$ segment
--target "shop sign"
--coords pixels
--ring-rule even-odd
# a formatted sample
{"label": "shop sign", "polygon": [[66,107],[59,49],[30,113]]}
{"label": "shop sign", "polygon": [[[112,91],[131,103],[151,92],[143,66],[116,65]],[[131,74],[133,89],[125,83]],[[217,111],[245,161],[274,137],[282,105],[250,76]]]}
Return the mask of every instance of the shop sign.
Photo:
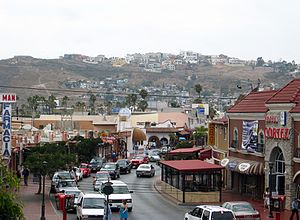
{"label": "shop sign", "polygon": [[236,161],[232,161],[230,162],[229,162],[227,166],[229,170],[234,170],[236,168],[237,164],[237,162]]}
{"label": "shop sign", "polygon": [[16,94],[14,93],[0,93],[0,102],[3,103],[1,102],[7,103],[11,103],[16,102]]}
{"label": "shop sign", "polygon": [[215,145],[215,125],[212,123],[210,123],[208,129],[208,137],[209,135],[208,140],[208,144],[212,146]]}
{"label": "shop sign", "polygon": [[3,103],[2,120],[2,147],[3,157],[6,158],[10,158],[11,152],[11,104],[9,103]]}
{"label": "shop sign", "polygon": [[266,115],[265,118],[265,122],[268,123],[278,123],[278,116],[276,115]]}
{"label": "shop sign", "polygon": [[242,172],[244,172],[249,169],[251,165],[248,163],[240,163],[238,167],[238,169]]}
{"label": "shop sign", "polygon": [[221,166],[226,167],[229,162],[229,160],[230,159],[226,158],[220,161],[222,162],[221,163],[220,162]]}
{"label": "shop sign", "polygon": [[281,127],[282,128],[277,128],[267,127],[269,128],[265,128],[264,133],[264,134],[266,138],[281,139],[285,139],[285,140],[289,139],[289,134],[290,130],[289,128],[285,128]]}

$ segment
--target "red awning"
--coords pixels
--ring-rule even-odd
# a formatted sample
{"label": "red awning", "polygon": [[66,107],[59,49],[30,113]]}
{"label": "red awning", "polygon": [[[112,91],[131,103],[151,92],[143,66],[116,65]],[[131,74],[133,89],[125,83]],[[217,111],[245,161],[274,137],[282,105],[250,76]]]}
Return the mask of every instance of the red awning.
{"label": "red awning", "polygon": [[196,153],[201,151],[202,150],[204,149],[194,147],[192,148],[181,148],[174,150],[170,151],[169,154],[173,154],[184,153]]}
{"label": "red awning", "polygon": [[175,169],[179,171],[198,171],[217,170],[221,170],[225,168],[219,165],[213,164],[200,160],[171,160],[169,161],[160,161],[160,163],[169,167]]}

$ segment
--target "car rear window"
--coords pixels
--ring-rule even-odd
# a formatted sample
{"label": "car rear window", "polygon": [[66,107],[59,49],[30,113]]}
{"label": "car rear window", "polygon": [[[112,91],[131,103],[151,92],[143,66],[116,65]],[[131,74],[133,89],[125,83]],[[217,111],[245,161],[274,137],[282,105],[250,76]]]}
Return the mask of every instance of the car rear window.
{"label": "car rear window", "polygon": [[241,211],[247,212],[254,211],[253,207],[251,205],[245,204],[237,204],[239,205],[234,205],[233,207],[233,211],[236,212],[243,212]]}
{"label": "car rear window", "polygon": [[233,214],[231,212],[225,211],[221,212],[222,211],[218,212],[213,212],[212,215],[212,220],[233,220],[234,218]]}

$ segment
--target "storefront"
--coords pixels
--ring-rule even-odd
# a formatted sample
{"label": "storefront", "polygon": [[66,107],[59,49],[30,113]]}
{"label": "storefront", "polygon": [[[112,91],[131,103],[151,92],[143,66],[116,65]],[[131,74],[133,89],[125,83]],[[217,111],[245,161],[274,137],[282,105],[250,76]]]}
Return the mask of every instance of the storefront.
{"label": "storefront", "polygon": [[222,194],[222,172],[220,172],[224,169],[222,166],[209,163],[199,160],[174,160],[170,161],[160,161],[161,168],[162,191],[180,202],[185,203],[208,203],[221,202]]}

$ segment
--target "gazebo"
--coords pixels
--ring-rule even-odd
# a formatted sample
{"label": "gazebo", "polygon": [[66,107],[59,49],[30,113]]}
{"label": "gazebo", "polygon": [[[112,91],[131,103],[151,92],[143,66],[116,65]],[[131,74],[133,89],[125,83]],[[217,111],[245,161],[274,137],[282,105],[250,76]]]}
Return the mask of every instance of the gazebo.
{"label": "gazebo", "polygon": [[178,200],[183,203],[206,203],[221,202],[222,176],[222,172],[221,172],[224,167],[214,164],[199,160],[171,160],[169,161],[160,161],[162,169],[161,171],[162,191]]}

